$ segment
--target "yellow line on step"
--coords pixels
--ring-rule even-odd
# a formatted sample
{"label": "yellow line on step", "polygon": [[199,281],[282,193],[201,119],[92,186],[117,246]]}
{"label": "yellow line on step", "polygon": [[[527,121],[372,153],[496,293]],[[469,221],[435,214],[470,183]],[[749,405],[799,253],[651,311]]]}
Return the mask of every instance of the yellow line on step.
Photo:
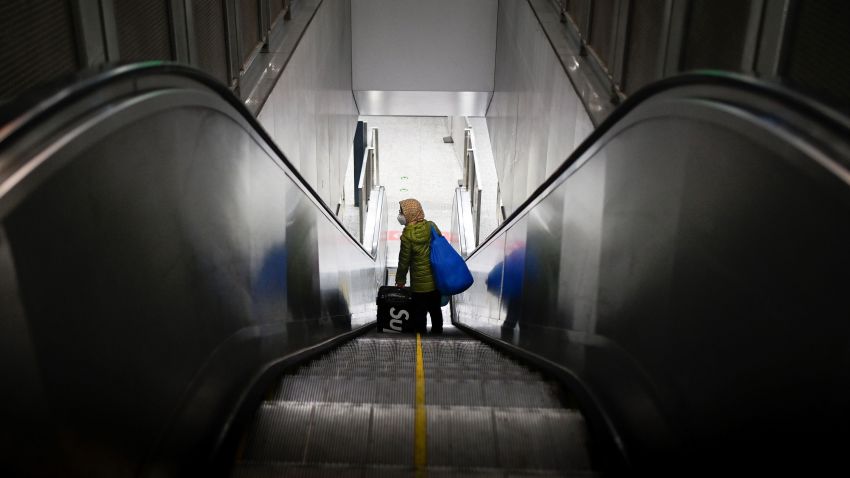
{"label": "yellow line on step", "polygon": [[416,342],[415,401],[414,448],[414,463],[417,477],[422,477],[426,476],[427,454],[427,427],[425,401],[425,379],[424,366],[420,334],[417,333]]}

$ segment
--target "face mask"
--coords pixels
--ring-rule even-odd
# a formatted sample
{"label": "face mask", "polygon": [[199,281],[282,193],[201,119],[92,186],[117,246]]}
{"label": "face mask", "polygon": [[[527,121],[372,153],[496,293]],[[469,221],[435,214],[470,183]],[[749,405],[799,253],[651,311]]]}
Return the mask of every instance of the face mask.
{"label": "face mask", "polygon": [[403,214],[399,214],[397,218],[398,221],[400,225],[405,226],[407,222],[406,219]]}

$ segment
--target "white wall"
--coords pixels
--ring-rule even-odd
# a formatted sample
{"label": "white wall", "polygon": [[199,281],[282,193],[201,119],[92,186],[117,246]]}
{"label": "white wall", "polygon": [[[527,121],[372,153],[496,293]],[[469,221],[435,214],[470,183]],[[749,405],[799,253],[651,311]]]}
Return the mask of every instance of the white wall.
{"label": "white wall", "polygon": [[323,2],[299,43],[258,116],[259,120],[291,162],[328,205],[333,209],[341,197],[346,166],[352,149],[352,143],[357,120],[357,111],[351,92],[350,0],[334,0]]}
{"label": "white wall", "polygon": [[495,92],[486,117],[499,181],[502,201],[507,213],[511,214],[550,175],[557,169],[593,130],[593,124],[532,9],[527,1],[500,0]]}
{"label": "white wall", "polygon": [[354,91],[368,91],[493,92],[494,83],[497,9],[499,0],[352,0],[352,34],[353,56],[352,81]]}

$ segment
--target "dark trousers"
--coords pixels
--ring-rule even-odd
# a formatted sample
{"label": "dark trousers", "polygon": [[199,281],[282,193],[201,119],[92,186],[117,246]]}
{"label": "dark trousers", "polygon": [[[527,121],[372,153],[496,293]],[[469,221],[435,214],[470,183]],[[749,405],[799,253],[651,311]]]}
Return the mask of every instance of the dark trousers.
{"label": "dark trousers", "polygon": [[413,292],[413,304],[416,317],[417,330],[420,332],[425,332],[427,323],[426,318],[426,312],[431,318],[432,330],[441,330],[443,321],[440,303],[441,296],[438,290],[430,292],[420,293]]}

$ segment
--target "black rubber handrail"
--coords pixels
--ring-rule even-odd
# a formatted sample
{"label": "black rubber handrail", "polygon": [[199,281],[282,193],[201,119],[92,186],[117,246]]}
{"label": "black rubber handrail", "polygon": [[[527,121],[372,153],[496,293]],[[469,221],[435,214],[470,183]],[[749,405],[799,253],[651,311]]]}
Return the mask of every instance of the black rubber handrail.
{"label": "black rubber handrail", "polygon": [[[0,109],[0,154],[21,136],[36,128],[59,111],[90,94],[121,81],[136,80],[148,77],[171,77],[191,80],[215,93],[227,102],[239,113],[274,152],[296,179],[295,183],[316,201],[339,226],[342,231],[368,256],[377,261],[343,224],[310,184],[304,178],[292,164],[259,122],[229,88],[211,76],[197,69],[175,63],[154,61],[87,70],[64,79],[32,90]],[[179,87],[186,87],[186,83],[179,83]]]}
{"label": "black rubber handrail", "polygon": [[[529,197],[524,200],[499,226],[486,237],[466,259],[468,261],[512,224],[555,182],[577,161],[622,119],[642,103],[661,94],[684,87],[693,86],[717,86],[734,88],[761,98],[777,101],[816,122],[823,128],[850,141],[850,118],[835,110],[811,98],[777,83],[769,83],[752,77],[720,71],[706,70],[692,72],[662,80],[648,85],[629,97],[600,124]],[[847,164],[842,166],[850,171]]]}

